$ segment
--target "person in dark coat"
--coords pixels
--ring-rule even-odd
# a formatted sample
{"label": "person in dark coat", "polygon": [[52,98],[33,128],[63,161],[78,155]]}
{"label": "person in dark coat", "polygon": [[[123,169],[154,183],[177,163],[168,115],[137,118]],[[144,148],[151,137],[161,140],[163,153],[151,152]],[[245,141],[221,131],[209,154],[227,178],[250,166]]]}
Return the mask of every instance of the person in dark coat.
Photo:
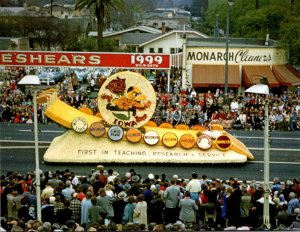
{"label": "person in dark coat", "polygon": [[164,201],[162,199],[158,189],[154,189],[153,192],[153,198],[150,203],[149,206],[149,220],[150,222],[154,222],[157,224],[162,224],[164,223],[163,216],[163,212],[165,205]]}
{"label": "person in dark coat", "polygon": [[21,206],[22,204],[21,208],[18,209],[18,215],[19,219],[24,220],[22,221],[26,222],[30,220],[33,219],[29,213],[29,207],[28,205],[29,201],[28,197],[23,197],[21,200]]}
{"label": "person in dark coat", "polygon": [[71,209],[70,208],[70,201],[68,200],[66,200],[64,204],[64,208],[63,209],[59,209],[56,214],[57,222],[62,225],[66,225],[67,221],[71,220],[72,219],[72,215],[73,213]]}
{"label": "person in dark coat", "polygon": [[241,202],[242,192],[239,187],[239,184],[236,182],[235,181],[232,185],[233,192],[231,194],[227,199],[227,210],[228,226],[233,226],[238,227],[240,222],[240,206]]}
{"label": "person in dark coat", "polygon": [[45,204],[41,207],[41,211],[42,221],[44,222],[48,222],[53,223],[55,220],[54,209],[54,205],[52,204],[50,204],[50,200],[49,198],[45,198]]}
{"label": "person in dark coat", "polygon": [[125,199],[127,199],[127,194],[123,191],[121,191],[117,196],[116,200],[114,201],[112,205],[113,205],[114,213],[114,222],[117,224],[122,224],[122,220],[124,212],[125,207],[127,203],[126,201],[125,203]]}

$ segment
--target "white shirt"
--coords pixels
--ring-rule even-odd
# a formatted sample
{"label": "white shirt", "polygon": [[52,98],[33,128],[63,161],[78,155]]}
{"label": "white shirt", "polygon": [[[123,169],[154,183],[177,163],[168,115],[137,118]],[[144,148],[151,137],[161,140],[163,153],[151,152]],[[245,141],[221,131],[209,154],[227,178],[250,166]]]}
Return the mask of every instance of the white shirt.
{"label": "white shirt", "polygon": [[234,101],[232,101],[230,105],[231,111],[233,112],[237,112],[239,107],[239,106],[238,102]]}
{"label": "white shirt", "polygon": [[197,179],[192,179],[192,181],[191,179],[187,185],[186,190],[192,192],[201,192],[201,182]]}

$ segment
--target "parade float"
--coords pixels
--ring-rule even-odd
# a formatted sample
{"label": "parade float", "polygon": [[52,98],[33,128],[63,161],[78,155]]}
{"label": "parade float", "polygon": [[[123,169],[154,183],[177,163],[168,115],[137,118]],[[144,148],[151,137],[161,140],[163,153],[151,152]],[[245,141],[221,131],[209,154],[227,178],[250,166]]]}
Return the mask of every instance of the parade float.
{"label": "parade float", "polygon": [[165,123],[158,125],[151,120],[156,108],[157,96],[150,82],[143,76],[134,72],[127,71],[117,73],[109,77],[100,88],[97,101],[100,114],[94,115],[91,111],[76,109],[68,105],[56,97],[56,91],[47,91],[41,94],[39,98],[45,98],[48,102],[45,115],[67,129],[64,134],[54,139],[44,155],[44,161],[48,162],[89,163],[205,163],[243,163],[254,157],[244,144],[226,131],[218,124],[212,125],[208,128],[198,125],[191,128],[185,125],[179,125],[174,128],[171,124]]}

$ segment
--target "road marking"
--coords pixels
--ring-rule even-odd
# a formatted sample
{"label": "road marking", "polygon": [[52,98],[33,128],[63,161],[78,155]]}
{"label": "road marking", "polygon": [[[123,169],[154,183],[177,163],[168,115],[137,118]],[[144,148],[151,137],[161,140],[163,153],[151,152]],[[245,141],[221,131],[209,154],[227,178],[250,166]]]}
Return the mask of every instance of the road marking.
{"label": "road marking", "polygon": [[[276,140],[300,140],[300,138],[288,137],[275,137],[269,136],[269,139]],[[242,136],[236,136],[232,135],[237,138],[252,139],[262,139],[265,137],[258,137]]]}
{"label": "road marking", "polygon": [[[65,131],[53,130],[38,130],[39,132],[48,133],[62,133]],[[33,132],[33,130],[18,130],[21,132]]]}
{"label": "road marking", "polygon": [[[296,165],[300,165],[300,162],[289,162],[275,161],[271,161],[270,164],[281,164]],[[247,163],[264,163],[264,161],[247,161]]]}
{"label": "road marking", "polygon": [[[270,151],[286,151],[295,152],[299,152],[300,150],[300,149],[296,149],[282,148],[269,148]],[[256,147],[255,147],[246,147],[250,150],[264,150],[263,146],[262,148]]]}
{"label": "road marking", "polygon": [[[9,143],[9,142],[14,143],[35,143],[35,141],[23,140],[2,140],[1,138],[0,142]],[[52,142],[50,141],[40,141],[39,139],[38,143],[46,143],[50,144]]]}
{"label": "road marking", "polygon": [[[33,149],[36,147],[34,146],[9,146],[3,147],[3,145],[0,149],[0,150],[11,149]],[[39,146],[39,148],[47,148],[50,146]]]}

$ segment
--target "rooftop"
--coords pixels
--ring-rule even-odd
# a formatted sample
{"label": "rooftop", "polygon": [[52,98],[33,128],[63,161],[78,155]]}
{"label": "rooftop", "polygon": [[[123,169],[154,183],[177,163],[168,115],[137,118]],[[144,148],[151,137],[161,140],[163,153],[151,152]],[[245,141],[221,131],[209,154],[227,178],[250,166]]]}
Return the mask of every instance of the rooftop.
{"label": "rooftop", "polygon": [[[229,46],[232,47],[247,47],[251,48],[264,47],[270,47],[275,48],[273,47],[278,47],[278,42],[270,39],[268,45],[265,45],[265,39],[247,38],[230,38],[229,41]],[[225,38],[188,38],[187,41],[187,47],[224,47],[226,40]]]}

